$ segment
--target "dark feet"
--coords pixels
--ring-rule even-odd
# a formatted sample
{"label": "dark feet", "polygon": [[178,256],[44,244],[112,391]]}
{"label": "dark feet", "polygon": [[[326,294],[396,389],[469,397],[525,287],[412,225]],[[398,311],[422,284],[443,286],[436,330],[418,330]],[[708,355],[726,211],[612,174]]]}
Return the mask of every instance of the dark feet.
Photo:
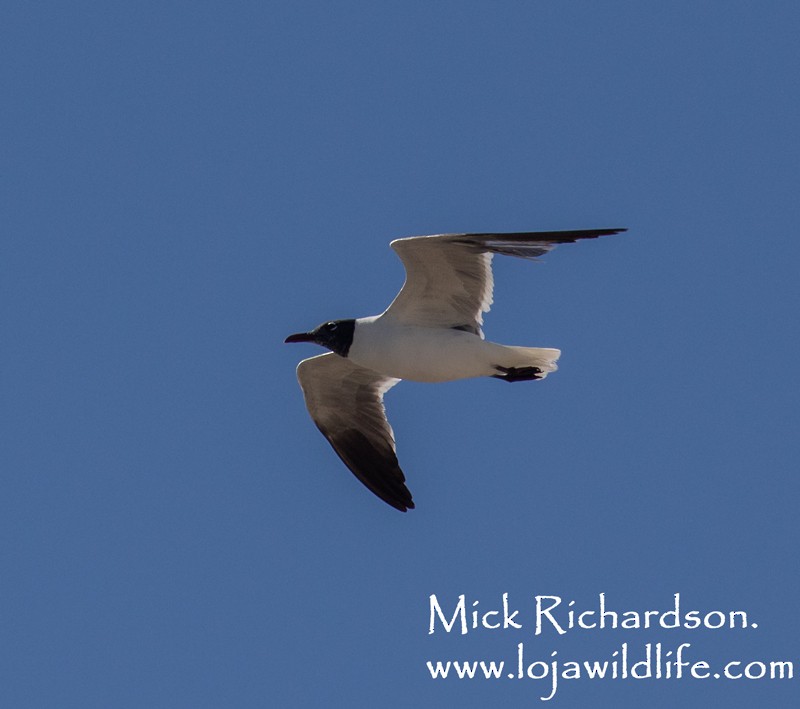
{"label": "dark feet", "polygon": [[537,367],[503,367],[495,364],[495,369],[500,373],[491,376],[509,382],[526,381],[542,379],[542,370]]}

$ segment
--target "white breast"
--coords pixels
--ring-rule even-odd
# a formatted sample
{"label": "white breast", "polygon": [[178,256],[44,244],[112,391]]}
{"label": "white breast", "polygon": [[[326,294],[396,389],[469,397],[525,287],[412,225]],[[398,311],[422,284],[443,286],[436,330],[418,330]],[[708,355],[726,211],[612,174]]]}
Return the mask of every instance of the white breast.
{"label": "white breast", "polygon": [[428,328],[402,325],[395,322],[381,320],[379,316],[357,319],[353,342],[347,357],[355,363],[391,377],[423,382],[442,382],[494,374],[493,360],[501,346],[485,341],[470,333],[447,328]]}

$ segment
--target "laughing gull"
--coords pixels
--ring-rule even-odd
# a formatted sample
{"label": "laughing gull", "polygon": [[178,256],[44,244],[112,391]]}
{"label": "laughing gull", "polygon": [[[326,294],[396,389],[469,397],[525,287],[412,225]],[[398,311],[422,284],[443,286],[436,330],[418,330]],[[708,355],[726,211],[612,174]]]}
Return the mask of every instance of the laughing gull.
{"label": "laughing gull", "polygon": [[423,382],[440,382],[486,376],[510,382],[538,380],[555,371],[560,350],[502,345],[484,340],[482,314],[488,312],[492,303],[493,279],[491,264],[493,253],[531,259],[542,256],[559,244],[624,232],[622,228],[589,230],[511,233],[446,234],[398,239],[390,243],[404,264],[406,275],[404,286],[382,315],[325,322],[309,332],[290,335],[284,342],[313,342],[332,351],[300,362],[296,372],[310,416],[343,462],[367,488],[391,506],[403,512],[415,506],[398,463],[393,432],[386,417],[382,396],[402,379]]}

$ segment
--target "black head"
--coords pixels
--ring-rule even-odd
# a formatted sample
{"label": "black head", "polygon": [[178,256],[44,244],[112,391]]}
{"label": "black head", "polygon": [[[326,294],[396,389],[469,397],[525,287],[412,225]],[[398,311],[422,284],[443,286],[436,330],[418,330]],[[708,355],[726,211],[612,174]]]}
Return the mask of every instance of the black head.
{"label": "black head", "polygon": [[286,338],[285,343],[302,342],[313,342],[326,348],[343,357],[347,356],[353,340],[355,325],[355,319],[345,319],[326,322],[309,332],[293,334]]}

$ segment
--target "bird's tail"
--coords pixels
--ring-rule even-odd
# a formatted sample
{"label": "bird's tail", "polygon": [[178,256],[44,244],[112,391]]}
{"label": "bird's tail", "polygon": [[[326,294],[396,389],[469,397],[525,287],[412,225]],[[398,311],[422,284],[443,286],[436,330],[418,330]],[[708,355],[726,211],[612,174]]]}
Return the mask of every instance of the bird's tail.
{"label": "bird's tail", "polygon": [[560,350],[547,348],[538,348],[514,346],[505,346],[504,349],[508,351],[508,357],[503,361],[503,366],[519,368],[524,367],[536,367],[541,370],[541,374],[539,378],[544,378],[549,372],[555,372],[558,368],[556,363],[561,354]]}

